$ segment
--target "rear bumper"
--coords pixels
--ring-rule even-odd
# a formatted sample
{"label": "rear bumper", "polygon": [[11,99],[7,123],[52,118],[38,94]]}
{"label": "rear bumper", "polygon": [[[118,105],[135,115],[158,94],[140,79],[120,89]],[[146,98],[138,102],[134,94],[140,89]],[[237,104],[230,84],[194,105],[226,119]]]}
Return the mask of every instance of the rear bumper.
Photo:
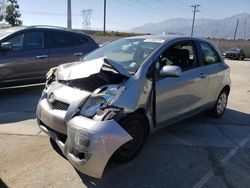
{"label": "rear bumper", "polygon": [[[63,153],[68,159],[73,166],[83,173],[92,177],[101,178],[105,167],[108,161],[114,152],[121,146],[133,138],[114,120],[101,121],[97,121],[80,116],[75,116],[70,120],[64,123],[65,114],[57,111],[51,110],[49,106],[47,106],[46,101],[44,102],[40,101],[37,111],[37,115],[38,125],[42,131],[43,131],[53,139],[57,144]],[[66,141],[61,139],[59,135],[60,133],[67,135]]]}

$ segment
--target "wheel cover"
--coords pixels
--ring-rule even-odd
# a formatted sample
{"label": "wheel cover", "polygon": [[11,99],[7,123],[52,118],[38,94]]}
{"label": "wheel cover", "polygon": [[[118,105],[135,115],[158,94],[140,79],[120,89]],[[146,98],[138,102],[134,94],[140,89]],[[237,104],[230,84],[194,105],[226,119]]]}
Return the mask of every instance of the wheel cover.
{"label": "wheel cover", "polygon": [[216,110],[217,108],[217,113],[220,114],[222,114],[224,111],[226,107],[227,103],[227,94],[226,93],[222,93],[219,98],[217,103]]}

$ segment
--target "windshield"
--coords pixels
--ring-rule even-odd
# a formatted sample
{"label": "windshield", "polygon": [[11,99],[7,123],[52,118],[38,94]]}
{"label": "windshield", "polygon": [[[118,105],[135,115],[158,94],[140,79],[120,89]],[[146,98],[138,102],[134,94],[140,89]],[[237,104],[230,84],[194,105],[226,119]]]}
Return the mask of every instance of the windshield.
{"label": "windshield", "polygon": [[13,33],[19,30],[15,28],[6,28],[4,29],[0,29],[0,39],[4,38],[4,37]]}
{"label": "windshield", "polygon": [[84,57],[84,60],[92,60],[98,58],[104,57],[112,60],[118,63],[128,70],[131,73],[135,73],[140,66],[143,61],[165,40],[146,39],[138,38],[136,39],[132,38],[130,39],[121,39],[111,43],[107,44]]}
{"label": "windshield", "polygon": [[4,33],[1,29],[0,31],[0,39],[1,39],[7,35],[9,34],[5,32]]}

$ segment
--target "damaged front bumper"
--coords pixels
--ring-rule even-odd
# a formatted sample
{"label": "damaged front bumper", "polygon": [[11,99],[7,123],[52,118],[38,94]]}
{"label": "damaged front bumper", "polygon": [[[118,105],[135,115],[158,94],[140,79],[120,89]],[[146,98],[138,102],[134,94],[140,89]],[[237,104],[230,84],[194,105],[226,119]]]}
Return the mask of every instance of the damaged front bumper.
{"label": "damaged front bumper", "polygon": [[[38,105],[37,114],[37,118],[40,129],[50,136],[57,144],[63,153],[74,167],[83,173],[92,177],[101,178],[105,167],[108,161],[114,152],[121,146],[132,139],[132,137],[114,120],[97,121],[81,116],[76,116],[65,123],[65,114],[59,113],[48,107],[45,102]],[[63,135],[64,131],[52,129],[54,128],[58,128],[60,123],[62,127],[63,126],[67,126],[67,135],[65,135],[65,139],[62,139],[61,135]]]}

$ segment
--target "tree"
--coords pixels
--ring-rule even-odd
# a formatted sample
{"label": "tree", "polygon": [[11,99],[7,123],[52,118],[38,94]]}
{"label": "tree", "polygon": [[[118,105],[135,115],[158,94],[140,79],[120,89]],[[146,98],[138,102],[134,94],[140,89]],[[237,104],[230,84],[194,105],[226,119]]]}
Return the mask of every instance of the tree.
{"label": "tree", "polygon": [[3,19],[4,17],[1,13],[0,16],[0,23]]}
{"label": "tree", "polygon": [[19,19],[21,16],[21,14],[19,10],[19,6],[17,2],[17,0],[8,0],[8,4],[6,8],[6,10],[5,21],[9,23],[10,25],[15,26],[22,25],[22,21]]}
{"label": "tree", "polygon": [[4,7],[5,3],[5,0],[0,0],[0,22],[3,21],[4,17],[5,5]]}

